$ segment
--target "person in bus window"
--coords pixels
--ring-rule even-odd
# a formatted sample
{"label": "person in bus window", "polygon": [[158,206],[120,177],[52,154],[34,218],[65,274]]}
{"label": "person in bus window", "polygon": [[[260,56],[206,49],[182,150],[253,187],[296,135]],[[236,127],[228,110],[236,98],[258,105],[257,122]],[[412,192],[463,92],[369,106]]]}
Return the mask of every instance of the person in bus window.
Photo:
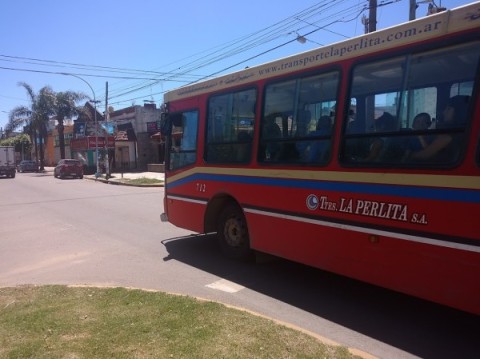
{"label": "person in bus window", "polygon": [[[448,133],[444,133],[437,136],[424,148],[412,154],[410,158],[417,160],[426,160],[435,158],[437,160],[452,160],[458,152],[459,147],[460,149],[459,137]],[[467,112],[469,96],[463,96],[459,95],[451,98],[448,103],[443,112],[443,121],[439,123],[437,128],[449,129],[462,128],[465,126],[465,122],[467,118]]]}
{"label": "person in bus window", "polygon": [[355,113],[353,109],[350,109],[348,113],[347,132],[348,133],[356,132],[353,130],[356,128],[355,117]]}
{"label": "person in bus window", "polygon": [[[306,158],[305,158],[307,162],[321,162],[327,157],[327,153],[330,142],[328,139],[322,138],[321,139],[317,139],[311,142],[310,143],[307,149]],[[323,137],[331,135],[332,126],[332,122],[330,116],[321,116],[316,125],[316,130],[308,134],[309,137]]]}
{"label": "person in bus window", "polygon": [[280,127],[279,126],[276,122],[276,118],[280,115],[276,114],[268,115],[265,119],[265,123],[263,129],[263,138],[268,139],[274,139],[279,138],[282,136]]}
{"label": "person in bus window", "polygon": [[304,113],[307,111],[303,111],[295,125],[296,129],[295,130],[295,150],[302,162],[307,160],[307,155],[310,145],[310,141],[305,139],[309,136],[310,119],[310,115],[308,115],[308,120]]}
{"label": "person in bus window", "polygon": [[274,113],[265,117],[265,121],[262,130],[262,139],[267,141],[265,149],[265,160],[277,159],[279,153],[280,147],[279,143],[273,140],[281,139],[282,133],[280,128],[276,121],[276,120],[279,115],[278,113]]}
{"label": "person in bus window", "polygon": [[[412,123],[412,131],[425,131],[429,129],[432,123],[431,117],[428,113],[424,112],[416,115]],[[408,150],[413,151],[419,151],[425,148],[430,144],[432,140],[430,136],[423,134],[419,134],[421,135],[416,136],[409,141]]]}
{"label": "person in bus window", "polygon": [[[375,132],[381,133],[395,131],[396,124],[396,120],[394,116],[387,112],[384,112],[379,118],[375,120],[374,126]],[[364,160],[368,162],[376,160],[380,157],[382,153],[389,144],[390,138],[386,137],[376,137],[371,144],[368,156]]]}

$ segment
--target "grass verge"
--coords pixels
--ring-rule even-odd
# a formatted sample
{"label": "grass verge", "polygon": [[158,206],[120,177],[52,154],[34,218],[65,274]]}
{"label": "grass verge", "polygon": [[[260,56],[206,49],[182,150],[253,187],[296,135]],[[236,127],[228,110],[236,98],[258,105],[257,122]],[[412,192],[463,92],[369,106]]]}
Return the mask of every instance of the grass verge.
{"label": "grass verge", "polygon": [[161,180],[151,178],[141,177],[142,178],[128,179],[123,179],[122,182],[130,184],[139,185],[145,185],[160,184],[164,182]]}
{"label": "grass verge", "polygon": [[328,346],[305,334],[275,323],[270,320],[212,302],[199,301],[193,298],[160,293],[120,288],[105,288],[50,286],[22,286],[13,288],[0,288],[0,358],[277,358],[355,358],[345,347]]}

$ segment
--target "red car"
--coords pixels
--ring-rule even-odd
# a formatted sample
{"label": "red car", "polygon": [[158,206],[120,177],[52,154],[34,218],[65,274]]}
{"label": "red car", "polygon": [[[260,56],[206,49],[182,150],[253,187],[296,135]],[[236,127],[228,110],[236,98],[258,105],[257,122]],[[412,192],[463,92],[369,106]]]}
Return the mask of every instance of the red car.
{"label": "red car", "polygon": [[54,170],[54,178],[60,177],[58,178],[71,177],[77,177],[81,179],[83,178],[84,171],[82,162],[78,160],[72,159],[61,159],[58,163]]}

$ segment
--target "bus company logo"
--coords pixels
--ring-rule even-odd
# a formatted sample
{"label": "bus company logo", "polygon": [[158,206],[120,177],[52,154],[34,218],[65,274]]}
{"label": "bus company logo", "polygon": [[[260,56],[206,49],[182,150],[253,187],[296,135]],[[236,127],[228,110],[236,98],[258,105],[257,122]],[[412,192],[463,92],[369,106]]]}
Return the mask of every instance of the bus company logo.
{"label": "bus company logo", "polygon": [[319,206],[319,200],[317,196],[313,194],[310,194],[306,199],[306,205],[309,210],[316,210]]}

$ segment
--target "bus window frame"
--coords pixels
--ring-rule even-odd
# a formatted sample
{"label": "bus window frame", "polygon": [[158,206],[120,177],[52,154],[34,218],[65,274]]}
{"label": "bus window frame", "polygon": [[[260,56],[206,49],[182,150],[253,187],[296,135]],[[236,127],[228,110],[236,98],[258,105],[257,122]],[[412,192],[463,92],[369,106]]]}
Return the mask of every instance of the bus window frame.
{"label": "bus window frame", "polygon": [[[473,35],[464,37],[460,43],[457,38],[442,40],[442,45],[440,50],[438,46],[438,41],[427,44],[419,44],[414,47],[407,46],[405,49],[393,50],[378,54],[374,56],[361,58],[354,61],[349,65],[348,80],[348,84],[345,89],[345,103],[339,142],[339,146],[337,151],[338,161],[341,166],[345,168],[388,168],[409,169],[450,170],[456,168],[465,161],[469,143],[465,140],[460,148],[459,153],[455,161],[445,163],[430,161],[422,161],[402,163],[382,162],[371,162],[351,161],[345,160],[346,150],[346,140],[350,138],[373,138],[372,133],[363,133],[347,134],[349,104],[354,98],[358,107],[363,102],[358,100],[358,96],[352,96],[352,91],[355,69],[359,66],[377,63],[377,62],[388,61],[396,57],[411,58],[424,53],[430,53],[435,51],[445,51],[450,48],[465,46],[476,43],[480,47],[480,40]],[[431,87],[437,87],[437,107],[436,114],[440,114],[444,107],[450,96],[442,95],[441,88],[451,90],[452,86],[459,82],[450,82],[448,83],[438,83],[430,84]],[[470,101],[468,105],[467,114],[467,120],[462,131],[464,137],[469,140],[474,120],[473,107],[475,101]],[[472,90],[471,98],[474,99],[480,91],[480,83],[478,80]],[[378,133],[378,137],[384,134],[393,137],[405,137],[406,134],[389,132],[390,133]],[[478,59],[477,66],[473,79],[480,77],[480,56]],[[431,134],[452,133],[451,130],[434,129]],[[402,92],[418,89],[419,87],[410,88],[406,87],[401,89]],[[370,93],[370,95],[376,95],[375,91]],[[459,132],[454,130],[453,134]],[[396,116],[398,112],[398,106]]]}
{"label": "bus window frame", "polygon": [[[258,120],[257,109],[259,98],[259,94],[260,92],[257,85],[249,85],[244,87],[232,88],[214,93],[210,94],[205,101],[205,114],[203,132],[203,136],[204,140],[202,158],[206,164],[215,165],[219,164],[223,165],[244,166],[252,163],[255,144],[256,128]],[[228,141],[216,143],[212,145],[226,145],[237,146],[232,148],[232,149],[247,145],[249,146],[245,160],[231,161],[213,161],[212,159],[208,159],[207,153],[209,149],[209,133],[208,128],[209,122],[210,100],[214,97],[237,94],[243,92],[251,91],[252,89],[255,93],[255,99],[253,109],[253,126],[252,133],[250,137],[250,141],[240,141],[240,140],[229,142]]]}
{"label": "bus window frame", "polygon": [[[165,162],[167,171],[172,172],[194,165],[198,161],[199,139],[199,130],[201,122],[200,117],[201,112],[199,108],[187,108],[189,109],[177,110],[168,113],[166,120],[165,127],[168,132],[166,135],[167,140],[165,145],[167,150],[166,155]],[[196,127],[195,144],[194,149],[182,150],[179,146],[178,152],[174,150],[174,143],[173,134],[174,123],[173,117],[183,114],[188,112],[196,112],[197,116]],[[194,153],[195,155],[195,159],[189,162],[185,161],[186,162],[179,166],[172,166],[172,155],[175,153],[181,153],[185,154]]]}
{"label": "bus window frame", "polygon": [[[341,64],[329,64],[324,67],[304,72],[292,74],[288,76],[270,79],[263,83],[262,94],[261,98],[262,100],[260,112],[258,116],[258,123],[257,150],[255,158],[258,165],[262,166],[303,167],[328,167],[330,164],[334,155],[336,139],[336,131],[338,119],[338,108],[340,101],[344,72]],[[267,88],[273,85],[292,81],[296,82],[317,76],[326,76],[336,74],[336,82],[335,97],[327,102],[335,102],[335,112],[332,117],[333,121],[331,127],[331,133],[327,136],[317,137],[313,137],[314,140],[329,141],[329,152],[327,157],[321,162],[307,162],[286,160],[280,161],[271,161],[261,158],[265,157],[261,152],[263,147],[262,142],[262,129],[265,122],[265,112],[267,93]],[[306,141],[313,138],[289,136],[290,137],[283,137],[274,142],[294,145],[299,141]],[[286,127],[288,122],[287,118],[294,115],[291,113],[276,112],[276,113],[286,115],[283,122]],[[294,103],[294,113],[298,113],[298,103]],[[299,98],[296,95],[295,101]],[[282,134],[285,128],[282,128]]]}

